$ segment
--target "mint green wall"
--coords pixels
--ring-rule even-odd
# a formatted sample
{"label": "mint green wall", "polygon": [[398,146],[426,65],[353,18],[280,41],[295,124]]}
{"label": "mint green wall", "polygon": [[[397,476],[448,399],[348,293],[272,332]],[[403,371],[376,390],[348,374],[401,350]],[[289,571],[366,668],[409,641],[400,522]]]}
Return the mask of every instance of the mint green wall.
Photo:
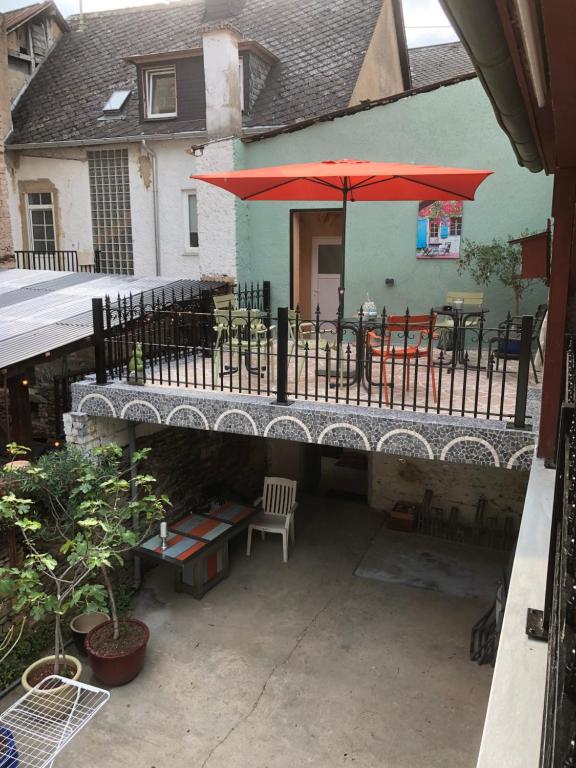
{"label": "mint green wall", "polygon": [[[479,187],[475,202],[464,202],[462,237],[480,241],[544,229],[551,207],[552,179],[542,174],[533,174],[518,165],[510,144],[496,122],[491,106],[479,82],[474,79],[355,114],[261,141],[249,143],[236,142],[236,168],[244,168],[327,159],[352,158],[489,169],[495,172]],[[426,311],[432,306],[444,303],[446,290],[478,290],[469,277],[457,275],[457,261],[416,261],[417,202],[349,204],[346,265],[346,313],[356,312],[368,291],[379,307],[385,305],[389,312],[403,312],[408,305],[412,312]],[[329,203],[238,202],[238,263],[240,280],[271,279],[274,305],[289,304],[289,209],[335,207]],[[511,293],[498,283],[485,287],[486,305],[490,310],[490,321],[498,322],[513,305]],[[529,312],[546,299],[546,289],[539,281],[527,293],[521,310]],[[384,286],[386,276],[396,279],[393,288]]]}

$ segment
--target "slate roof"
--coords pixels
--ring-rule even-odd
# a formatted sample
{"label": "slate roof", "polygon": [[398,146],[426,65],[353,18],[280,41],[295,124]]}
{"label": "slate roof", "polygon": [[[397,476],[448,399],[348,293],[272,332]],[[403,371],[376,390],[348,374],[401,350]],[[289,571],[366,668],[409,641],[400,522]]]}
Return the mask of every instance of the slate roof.
{"label": "slate roof", "polygon": [[35,15],[45,7],[51,6],[51,2],[40,2],[17,9],[5,12],[6,31],[10,32]]}
{"label": "slate roof", "polygon": [[53,14],[57,17],[59,23],[63,29],[67,29],[67,25],[54,3],[50,0],[45,0],[45,2],[36,3],[12,10],[4,13],[6,28],[6,32],[9,33],[39,14],[46,10],[51,10]]}
{"label": "slate roof", "polygon": [[[201,130],[206,127],[201,121],[159,121],[141,123],[139,117],[135,66],[123,60],[128,56],[190,49],[202,46],[200,30],[204,12],[204,0],[187,0],[166,5],[134,8],[84,15],[84,29],[79,28],[78,16],[69,18],[71,32],[61,38],[22,96],[13,114],[14,131],[8,143],[22,143],[105,138]],[[254,126],[281,125],[344,107],[348,104],[379,14],[382,0],[245,0],[242,10],[231,20],[245,40],[255,40],[277,57],[266,84],[245,124]],[[114,89],[133,89],[121,119],[101,121],[102,107]]]}
{"label": "slate roof", "polygon": [[409,49],[410,68],[413,88],[417,88],[474,72],[475,70],[462,43],[458,42],[448,43]]}

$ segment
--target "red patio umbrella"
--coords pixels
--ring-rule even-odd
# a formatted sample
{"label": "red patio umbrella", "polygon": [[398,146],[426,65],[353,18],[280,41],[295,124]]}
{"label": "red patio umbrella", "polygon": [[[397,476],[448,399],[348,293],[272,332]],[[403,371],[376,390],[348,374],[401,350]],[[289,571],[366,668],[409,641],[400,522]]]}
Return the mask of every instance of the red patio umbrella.
{"label": "red patio umbrella", "polygon": [[343,306],[347,202],[373,201],[473,200],[477,187],[492,171],[358,160],[343,159],[195,175],[190,177],[207,182],[231,192],[244,200],[295,201],[343,201],[342,264],[340,302],[341,310]]}

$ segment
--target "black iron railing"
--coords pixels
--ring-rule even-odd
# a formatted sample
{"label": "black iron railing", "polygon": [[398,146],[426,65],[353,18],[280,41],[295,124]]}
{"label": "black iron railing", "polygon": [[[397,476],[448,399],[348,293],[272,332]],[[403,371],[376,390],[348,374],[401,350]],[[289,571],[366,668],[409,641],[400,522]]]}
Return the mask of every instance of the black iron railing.
{"label": "black iron railing", "polygon": [[519,429],[527,425],[526,408],[532,349],[532,317],[526,316],[520,322],[510,318],[497,329],[486,329],[482,315],[475,326],[461,328],[457,338],[449,325],[438,330],[436,314],[414,315],[408,311],[400,316],[388,315],[385,310],[376,318],[365,317],[361,310],[355,318],[325,320],[317,309],[313,321],[303,320],[298,310],[280,308],[274,317],[256,292],[245,290],[225,307],[214,307],[211,296],[187,305],[165,309],[160,305],[135,305],[128,299],[96,306],[94,319],[97,367],[101,384],[109,378],[128,380],[136,384],[156,384],[275,396],[277,403],[287,405],[293,399],[299,399],[512,421]]}
{"label": "black iron railing", "polygon": [[37,270],[62,271],[101,273],[100,256],[100,251],[94,251],[94,260],[93,264],[79,264],[78,253],[76,250],[59,250],[47,251],[25,250],[19,250],[14,252],[16,267],[20,269]]}
{"label": "black iron railing", "polygon": [[542,610],[529,609],[526,632],[532,637],[548,641],[548,659],[540,763],[541,768],[568,768],[576,765],[576,398],[576,337],[569,337],[567,341],[565,395],[560,414],[555,486],[552,515],[545,602]]}

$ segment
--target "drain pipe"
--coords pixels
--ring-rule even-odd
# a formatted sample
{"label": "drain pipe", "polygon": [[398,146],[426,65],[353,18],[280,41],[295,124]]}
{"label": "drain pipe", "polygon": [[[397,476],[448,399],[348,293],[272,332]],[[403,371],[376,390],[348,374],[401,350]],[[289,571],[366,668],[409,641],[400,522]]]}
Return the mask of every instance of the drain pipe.
{"label": "drain pipe", "polygon": [[[138,471],[133,459],[136,448],[136,439],[135,424],[129,421],[128,426],[128,457],[130,468],[130,493],[132,501],[138,501],[138,489],[136,485],[135,480]],[[133,564],[133,586],[135,590],[139,589],[141,582],[141,559],[139,555],[135,554]],[[139,534],[138,526],[139,520],[136,512],[133,517],[133,527],[135,532]]]}
{"label": "drain pipe", "polygon": [[151,158],[152,164],[153,203],[154,234],[155,248],[155,258],[156,276],[161,276],[161,270],[160,238],[159,225],[158,183],[157,166],[157,155],[148,145],[145,139],[142,139],[141,143],[143,151]]}

